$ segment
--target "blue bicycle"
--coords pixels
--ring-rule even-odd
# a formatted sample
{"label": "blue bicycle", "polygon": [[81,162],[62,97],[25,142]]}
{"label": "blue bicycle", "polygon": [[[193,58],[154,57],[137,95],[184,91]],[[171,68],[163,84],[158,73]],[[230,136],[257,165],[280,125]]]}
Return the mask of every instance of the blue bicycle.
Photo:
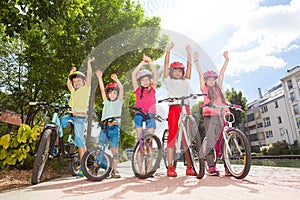
{"label": "blue bicycle", "polygon": [[[54,112],[52,118],[51,123],[45,123],[44,128],[41,134],[40,139],[37,145],[36,157],[34,163],[32,171],[32,175],[31,180],[32,184],[37,184],[41,182],[43,173],[45,168],[46,162],[56,157],[60,160],[66,159],[69,161],[68,166],[70,172],[73,176],[77,175],[80,167],[80,161],[78,151],[73,141],[74,131],[73,123],[69,122],[70,128],[70,132],[66,144],[64,141],[63,133],[59,131],[61,124],[60,125],[59,111],[65,111],[71,108],[68,106],[62,106],[55,104],[51,104],[44,102],[30,102],[29,105],[34,106],[41,106],[43,111],[47,107],[54,108]],[[58,143],[56,142],[58,137]],[[43,115],[46,117],[46,114]]]}
{"label": "blue bicycle", "polygon": [[110,175],[112,171],[113,167],[113,157],[109,147],[108,140],[108,124],[113,122],[117,119],[122,117],[111,117],[113,118],[108,118],[101,122],[104,127],[107,130],[103,131],[103,137],[97,147],[92,148],[86,151],[82,159],[82,165],[81,163],[83,173],[89,180],[94,181],[100,181],[104,179]]}

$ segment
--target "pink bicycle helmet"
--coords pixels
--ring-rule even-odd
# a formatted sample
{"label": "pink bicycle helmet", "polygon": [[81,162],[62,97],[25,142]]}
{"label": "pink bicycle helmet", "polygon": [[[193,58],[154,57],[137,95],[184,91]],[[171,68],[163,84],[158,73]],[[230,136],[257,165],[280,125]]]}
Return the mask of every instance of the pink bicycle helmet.
{"label": "pink bicycle helmet", "polygon": [[213,77],[217,79],[218,77],[217,73],[211,70],[212,71],[206,71],[203,75],[205,80],[206,80],[210,77]]}

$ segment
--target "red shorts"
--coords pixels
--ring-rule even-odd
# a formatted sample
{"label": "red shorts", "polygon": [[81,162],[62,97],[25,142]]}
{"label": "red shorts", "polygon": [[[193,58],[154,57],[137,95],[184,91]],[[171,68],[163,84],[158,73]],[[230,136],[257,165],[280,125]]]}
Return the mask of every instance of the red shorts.
{"label": "red shorts", "polygon": [[[169,105],[168,122],[168,129],[169,133],[168,138],[167,148],[173,148],[175,147],[176,139],[178,131],[178,120],[180,116],[181,110],[181,106],[179,105],[171,105],[170,107]],[[184,146],[187,146],[186,143],[184,136],[182,137],[183,141],[182,141]],[[189,106],[186,106],[187,113],[190,114],[190,110]]]}

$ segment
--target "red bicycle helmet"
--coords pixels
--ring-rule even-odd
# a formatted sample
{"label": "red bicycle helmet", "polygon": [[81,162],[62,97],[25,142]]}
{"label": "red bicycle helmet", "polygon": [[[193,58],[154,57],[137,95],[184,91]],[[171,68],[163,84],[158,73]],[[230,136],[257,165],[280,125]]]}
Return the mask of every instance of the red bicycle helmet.
{"label": "red bicycle helmet", "polygon": [[171,63],[170,67],[171,69],[175,69],[180,68],[178,69],[183,69],[186,67],[180,62],[175,62]]}
{"label": "red bicycle helmet", "polygon": [[115,90],[119,92],[119,87],[117,83],[111,83],[107,84],[105,88],[105,92],[107,93],[111,90]]}
{"label": "red bicycle helmet", "polygon": [[217,79],[218,77],[217,73],[211,70],[212,71],[206,71],[203,75],[205,80],[206,80],[210,77],[213,77]]}

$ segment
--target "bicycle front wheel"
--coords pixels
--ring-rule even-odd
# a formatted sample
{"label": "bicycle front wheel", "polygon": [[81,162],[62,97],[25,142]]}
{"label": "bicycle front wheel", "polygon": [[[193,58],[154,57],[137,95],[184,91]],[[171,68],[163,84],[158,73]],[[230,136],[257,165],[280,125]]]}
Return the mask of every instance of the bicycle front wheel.
{"label": "bicycle front wheel", "polygon": [[84,174],[89,180],[94,181],[100,181],[108,177],[112,170],[112,165],[113,163],[112,158],[99,147],[94,147],[93,149],[87,150],[83,156],[82,161],[82,170]]}
{"label": "bicycle front wheel", "polygon": [[236,178],[241,179],[247,176],[250,170],[251,164],[251,157],[250,146],[248,141],[244,133],[237,129],[233,129],[228,132],[228,146],[225,141],[223,147],[225,165],[226,165],[230,173]]}
{"label": "bicycle front wheel", "polygon": [[40,139],[40,142],[36,153],[36,157],[34,163],[32,171],[32,176],[31,180],[32,184],[37,184],[41,181],[45,166],[49,155],[50,143],[51,139],[52,129],[48,128],[49,129],[45,129]]}
{"label": "bicycle front wheel", "polygon": [[198,128],[198,126],[192,116],[188,116],[186,120],[187,139],[189,154],[190,154],[191,162],[193,168],[196,173],[198,178],[202,178],[203,177],[205,172],[204,159],[200,159],[200,154],[201,140]]}
{"label": "bicycle front wheel", "polygon": [[139,141],[136,145],[133,152],[132,163],[132,168],[134,173],[137,178],[143,179],[147,178],[151,176],[156,172],[157,168],[159,168],[162,154],[162,148],[161,143],[158,137],[153,134],[147,134],[142,138],[142,142]]}

